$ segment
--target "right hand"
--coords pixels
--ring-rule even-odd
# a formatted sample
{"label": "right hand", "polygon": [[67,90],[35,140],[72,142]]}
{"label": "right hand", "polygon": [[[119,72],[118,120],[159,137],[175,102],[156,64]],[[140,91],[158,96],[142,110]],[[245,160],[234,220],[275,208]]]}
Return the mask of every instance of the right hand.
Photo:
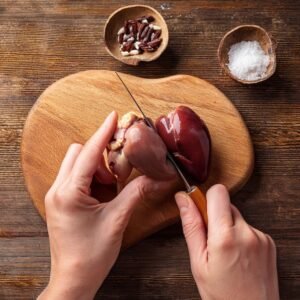
{"label": "right hand", "polygon": [[204,223],[200,214],[192,200],[186,193],[181,192],[176,194],[176,201],[179,208],[182,221],[183,229],[189,252],[192,272],[200,294],[203,300],[211,299],[218,300],[249,300],[279,300],[279,295],[276,262],[276,248],[272,238],[247,224],[236,207],[230,204],[230,200],[229,195],[225,187],[221,185],[215,185],[207,192],[208,210],[208,229],[207,233]]}

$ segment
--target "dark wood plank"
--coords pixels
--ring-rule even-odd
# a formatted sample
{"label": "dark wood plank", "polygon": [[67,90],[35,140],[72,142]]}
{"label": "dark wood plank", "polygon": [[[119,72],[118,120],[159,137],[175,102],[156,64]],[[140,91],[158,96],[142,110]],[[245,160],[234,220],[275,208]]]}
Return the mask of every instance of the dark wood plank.
{"label": "dark wood plank", "polygon": [[[233,200],[251,224],[273,236],[277,244],[279,273],[282,299],[298,299],[300,292],[300,213],[299,200],[300,186],[299,182],[300,170],[300,92],[299,88],[300,72],[300,1],[294,1],[152,1],[151,4],[165,16],[170,29],[170,44],[164,55],[155,62],[136,67],[122,65],[107,54],[103,46],[102,31],[106,19],[113,10],[128,3],[124,1],[65,1],[1,0],[0,5],[0,223],[0,299],[33,299],[47,282],[50,262],[46,227],[32,205],[26,191],[20,166],[19,149],[23,125],[29,110],[39,95],[49,84],[66,75],[88,69],[108,69],[121,71],[144,77],[160,77],[180,73],[195,75],[208,80],[221,89],[237,106],[249,127],[254,142],[256,157],[255,173],[247,185]],[[189,262],[180,226],[176,225],[155,235],[123,254],[99,293],[99,298],[110,299],[198,299],[198,295],[189,270]],[[225,32],[235,26],[244,23],[253,23],[261,25],[271,32],[278,42],[277,57],[278,68],[276,74],[267,82],[254,86],[243,86],[231,80],[220,70],[216,55],[218,43]]]}

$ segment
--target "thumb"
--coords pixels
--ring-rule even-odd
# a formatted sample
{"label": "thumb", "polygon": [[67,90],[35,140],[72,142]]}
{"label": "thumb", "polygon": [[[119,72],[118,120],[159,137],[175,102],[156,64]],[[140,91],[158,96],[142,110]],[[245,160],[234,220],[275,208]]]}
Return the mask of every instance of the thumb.
{"label": "thumb", "polygon": [[129,220],[133,211],[138,203],[144,200],[146,197],[154,192],[158,189],[159,183],[145,176],[139,176],[127,184],[121,192],[111,201],[107,203],[107,208],[113,212],[118,219],[122,225],[127,226]]}
{"label": "thumb", "polygon": [[198,263],[199,255],[202,256],[203,255],[207,245],[207,241],[206,230],[204,222],[201,215],[193,201],[185,192],[180,192],[175,195],[175,199],[178,207],[180,211],[180,215],[182,223],[183,231],[186,240],[191,261],[192,266],[193,262]]}

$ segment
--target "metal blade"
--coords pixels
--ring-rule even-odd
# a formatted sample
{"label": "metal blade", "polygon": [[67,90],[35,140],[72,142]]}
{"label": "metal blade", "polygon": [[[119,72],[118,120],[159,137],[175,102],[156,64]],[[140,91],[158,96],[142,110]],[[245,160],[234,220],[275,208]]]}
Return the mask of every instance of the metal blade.
{"label": "metal blade", "polygon": [[115,72],[118,77],[132,99],[142,115],[147,125],[149,126],[156,131],[156,129],[144,113],[140,106],[131,93],[128,88],[125,84],[120,75],[116,72]]}
{"label": "metal blade", "polygon": [[[130,96],[134,102],[138,109],[142,115],[147,125],[153,129],[155,132],[156,130],[156,129],[145,114],[138,103],[133,96],[124,82],[121,77],[117,72],[115,72],[117,76]],[[186,186],[187,192],[191,192],[193,188],[192,187],[189,183],[178,165],[174,159],[172,155],[168,150],[167,152],[167,157],[172,164],[175,168]]]}

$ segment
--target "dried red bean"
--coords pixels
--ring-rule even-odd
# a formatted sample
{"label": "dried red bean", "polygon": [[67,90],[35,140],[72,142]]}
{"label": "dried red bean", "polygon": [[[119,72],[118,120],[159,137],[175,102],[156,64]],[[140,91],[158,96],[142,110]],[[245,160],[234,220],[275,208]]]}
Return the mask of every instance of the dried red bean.
{"label": "dried red bean", "polygon": [[153,48],[148,46],[146,49],[147,52],[153,52],[157,50],[157,48]]}
{"label": "dried red bean", "polygon": [[128,51],[128,52],[132,50],[133,48],[133,42],[131,41],[132,42],[128,42],[122,46],[122,51]]}
{"label": "dried red bean", "polygon": [[[135,55],[137,52],[142,53],[145,51],[150,52],[157,50],[163,39],[159,38],[161,34],[161,30],[159,26],[148,24],[154,21],[154,18],[151,16],[143,16],[135,20],[130,19],[124,22],[124,32],[118,34],[118,41],[121,45],[121,51],[128,52],[133,51]],[[134,46],[137,41],[141,42],[139,46]],[[153,29],[157,27],[159,29]]]}
{"label": "dried red bean", "polygon": [[142,41],[139,45],[139,48],[143,49],[143,47],[146,47],[146,44],[143,42]]}
{"label": "dried red bean", "polygon": [[143,29],[146,25],[146,24],[139,22],[137,22],[138,31],[139,33],[142,29],[143,31]]}
{"label": "dried red bean", "polygon": [[143,42],[148,42],[150,39],[150,37],[153,31],[153,28],[148,27],[150,28],[147,33],[144,39],[143,38]]}
{"label": "dried red bean", "polygon": [[127,25],[129,25],[128,21],[125,21],[124,24],[124,28],[125,34],[129,34],[129,26]]}
{"label": "dried red bean", "polygon": [[152,16],[147,16],[146,18],[148,22],[153,22],[154,21],[154,17]]}
{"label": "dried red bean", "polygon": [[123,40],[124,38],[124,41],[126,41],[131,38],[133,37],[134,39],[134,34],[132,33],[127,34],[129,35],[124,36]]}
{"label": "dried red bean", "polygon": [[132,32],[134,35],[137,34],[138,30],[137,29],[137,22],[136,22],[132,24]]}
{"label": "dried red bean", "polygon": [[156,29],[155,34],[152,40],[159,38],[161,34],[161,30],[157,30]]}
{"label": "dried red bean", "polygon": [[122,44],[123,43],[124,33],[118,35],[118,40],[119,44]]}
{"label": "dried red bean", "polygon": [[158,39],[156,39],[152,41],[147,43],[148,46],[154,48],[160,47],[159,46],[161,43],[162,39],[160,38]]}
{"label": "dried red bean", "polygon": [[146,44],[141,44],[139,47],[143,50],[149,52],[154,52],[152,51],[157,50],[151,47]]}
{"label": "dried red bean", "polygon": [[146,26],[142,32],[140,36],[140,39],[144,39],[146,36],[150,28],[147,24]]}
{"label": "dried red bean", "polygon": [[[128,21],[130,25],[129,24],[129,29],[130,33],[136,34],[137,32],[137,22],[132,20],[130,20]],[[130,22],[131,21],[133,22]]]}
{"label": "dried red bean", "polygon": [[143,23],[138,23],[138,30],[137,37],[137,41],[139,41],[142,33],[144,29],[147,25]]}

